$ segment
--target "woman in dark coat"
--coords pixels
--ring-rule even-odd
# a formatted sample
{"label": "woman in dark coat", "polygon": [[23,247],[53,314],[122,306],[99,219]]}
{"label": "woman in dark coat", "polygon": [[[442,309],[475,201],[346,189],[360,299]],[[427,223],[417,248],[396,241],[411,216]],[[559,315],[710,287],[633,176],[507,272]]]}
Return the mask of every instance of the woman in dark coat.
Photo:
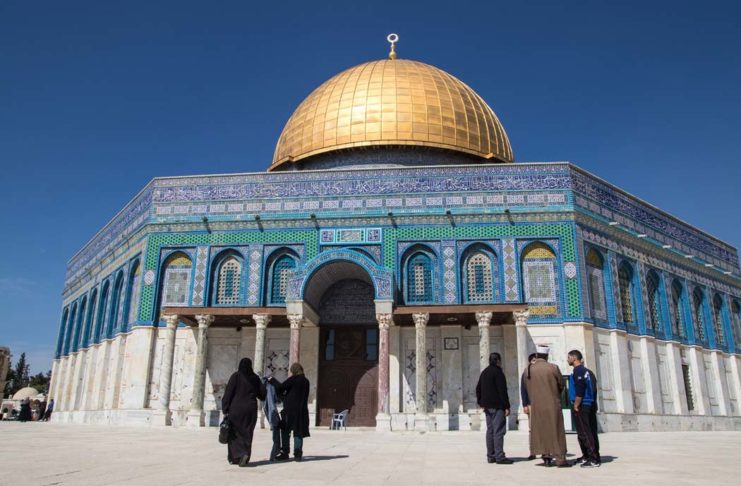
{"label": "woman in dark coat", "polygon": [[228,460],[230,464],[237,464],[241,467],[247,466],[250,460],[253,435],[257,420],[258,407],[257,399],[265,400],[266,391],[265,386],[254,372],[252,366],[252,361],[248,358],[243,358],[240,362],[238,370],[229,379],[222,401],[222,412],[230,419],[232,432],[228,444]]}
{"label": "woman in dark coat", "polygon": [[309,431],[309,422],[308,401],[310,384],[304,373],[302,366],[298,363],[293,363],[290,368],[291,376],[282,383],[271,377],[271,383],[275,386],[277,395],[282,399],[284,405],[285,419],[285,432],[283,443],[283,450],[277,459],[287,459],[289,452],[288,435],[293,432],[294,442],[294,456],[297,461],[301,461],[303,454],[303,439],[310,436]]}

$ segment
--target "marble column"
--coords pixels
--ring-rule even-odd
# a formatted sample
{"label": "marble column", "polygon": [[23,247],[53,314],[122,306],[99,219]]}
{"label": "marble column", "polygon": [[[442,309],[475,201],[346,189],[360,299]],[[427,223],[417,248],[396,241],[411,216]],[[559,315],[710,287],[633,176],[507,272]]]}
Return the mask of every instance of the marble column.
{"label": "marble column", "polygon": [[[528,347],[527,342],[528,336],[527,325],[529,314],[529,310],[513,311],[513,316],[515,320],[516,343],[517,351],[517,377],[518,383],[517,390],[520,390],[521,378],[528,364]],[[525,414],[521,400],[518,400],[518,430],[529,430],[529,416]]]}
{"label": "marble column", "polygon": [[169,408],[171,393],[172,374],[174,357],[176,335],[179,319],[177,315],[167,315],[162,317],[166,324],[164,339],[163,354],[160,369],[160,378],[158,390],[159,399],[157,403],[157,408],[153,415],[153,425],[171,425],[171,411]]}
{"label": "marble column", "polygon": [[290,323],[290,342],[289,363],[292,364],[300,361],[300,347],[301,329],[303,321],[303,315],[299,314],[288,314],[288,319]]}
{"label": "marble column", "polygon": [[205,425],[205,418],[203,410],[203,406],[205,391],[205,377],[207,360],[208,342],[208,338],[207,334],[209,326],[214,322],[214,315],[195,315],[198,324],[197,331],[197,343],[196,358],[192,391],[191,406],[187,419],[187,423],[189,427],[200,427]]}
{"label": "marble column", "polygon": [[493,314],[492,312],[478,312],[474,315],[478,324],[479,338],[479,348],[480,370],[482,371],[489,366],[490,344],[490,325]]}
{"label": "marble column", "polygon": [[379,431],[391,431],[389,408],[389,332],[390,327],[393,323],[393,315],[389,313],[383,314],[375,314],[379,327],[378,354],[379,365],[378,366],[378,407],[376,421],[376,429]]}
{"label": "marble column", "polygon": [[416,345],[415,349],[416,359],[416,395],[415,431],[425,431],[429,430],[429,418],[427,414],[427,361],[426,338],[426,327],[429,320],[429,313],[416,313],[412,315],[415,324],[416,336]]}
{"label": "marble column", "polygon": [[255,347],[253,365],[254,372],[259,376],[262,377],[264,369],[264,361],[265,343],[266,329],[271,319],[271,316],[267,314],[256,314],[252,316],[256,324]]}

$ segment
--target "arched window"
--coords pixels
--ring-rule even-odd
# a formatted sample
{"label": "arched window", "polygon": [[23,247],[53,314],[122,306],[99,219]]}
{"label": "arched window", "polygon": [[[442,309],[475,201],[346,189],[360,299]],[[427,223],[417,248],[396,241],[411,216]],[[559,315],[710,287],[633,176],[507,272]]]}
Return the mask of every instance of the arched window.
{"label": "arched window", "polygon": [[87,297],[85,296],[82,300],[80,305],[78,321],[76,325],[73,339],[72,343],[73,351],[79,350],[82,344],[81,342],[81,338],[83,331],[83,327],[85,323],[86,312],[87,304]]}
{"label": "arched window", "polygon": [[592,318],[607,321],[607,307],[606,305],[604,277],[604,260],[601,254],[595,248],[590,248],[586,255],[587,270],[587,274],[592,313]]}
{"label": "arched window", "polygon": [[165,264],[164,276],[161,289],[161,306],[186,306],[189,304],[192,261],[187,255],[180,253],[176,253],[169,257]]}
{"label": "arched window", "polygon": [[662,319],[660,295],[660,279],[656,271],[650,270],[646,276],[647,293],[649,308],[647,323],[648,328],[655,333],[657,332],[661,333],[663,332],[662,323]]}
{"label": "arched window", "polygon": [[713,321],[715,334],[718,346],[724,346],[726,343],[725,334],[723,328],[723,300],[719,294],[715,294],[713,300]]}
{"label": "arched window", "polygon": [[140,292],[141,266],[139,260],[135,260],[130,270],[127,295],[128,306],[125,313],[124,320],[124,324],[128,330],[128,324],[136,321],[138,318],[137,313],[138,311]]}
{"label": "arched window", "polygon": [[433,277],[433,260],[430,255],[422,251],[414,252],[407,260],[406,267],[406,303],[411,304],[426,303],[430,303],[434,301]]}
{"label": "arched window", "polygon": [[104,322],[106,314],[106,310],[108,306],[110,285],[107,280],[103,285],[103,289],[101,293],[100,303],[97,316],[95,325],[94,342],[99,343],[102,336]]}
{"label": "arched window", "polygon": [[674,280],[672,284],[672,304],[674,312],[672,323],[672,329],[673,335],[683,338],[686,338],[685,318],[685,311],[686,307],[684,297],[684,291],[682,285],[678,280]]}
{"label": "arched window", "polygon": [[622,314],[622,321],[625,323],[635,323],[633,304],[634,300],[633,291],[633,272],[631,266],[626,262],[622,262],[618,271],[619,289]]}
{"label": "arched window", "polygon": [[734,300],[732,304],[732,312],[733,328],[735,335],[734,341],[737,348],[741,346],[741,304],[737,301]]}
{"label": "arched window", "polygon": [[105,337],[108,338],[112,338],[118,326],[119,312],[123,290],[123,273],[119,272],[114,285],[108,321],[106,328]]}
{"label": "arched window", "polygon": [[229,255],[221,259],[216,271],[217,279],[213,301],[218,305],[235,305],[240,302],[242,266],[241,261],[235,256]]}
{"label": "arched window", "polygon": [[73,331],[76,324],[77,318],[77,304],[75,303],[72,307],[69,317],[65,334],[65,338],[63,350],[63,355],[67,355],[70,351],[70,347]]}
{"label": "arched window", "polygon": [[65,308],[63,312],[60,329],[58,337],[56,353],[57,357],[61,356],[64,346],[64,342],[66,334],[67,327],[69,326],[69,309]]}
{"label": "arched window", "polygon": [[98,297],[97,288],[91,293],[90,304],[90,308],[88,312],[86,325],[85,326],[83,337],[83,347],[88,347],[91,341],[92,337],[94,323],[96,315],[97,303],[97,295]]}
{"label": "arched window", "polygon": [[291,273],[296,267],[296,259],[292,256],[288,254],[282,254],[273,261],[270,272],[270,280],[268,288],[268,301],[270,305],[284,305],[288,287],[288,281]]}
{"label": "arched window", "polygon": [[533,243],[528,246],[523,253],[522,262],[523,287],[525,300],[530,306],[530,313],[534,315],[558,315],[558,297],[556,275],[556,257],[553,251],[546,245],[542,243]]}
{"label": "arched window", "polygon": [[704,304],[704,296],[702,290],[698,287],[696,287],[693,292],[693,321],[696,342],[705,342],[706,339],[705,334],[705,327],[703,306]]}
{"label": "arched window", "polygon": [[481,249],[476,249],[468,253],[464,260],[464,277],[466,302],[471,303],[491,303],[495,301],[496,294],[495,264],[493,255],[488,251]]}

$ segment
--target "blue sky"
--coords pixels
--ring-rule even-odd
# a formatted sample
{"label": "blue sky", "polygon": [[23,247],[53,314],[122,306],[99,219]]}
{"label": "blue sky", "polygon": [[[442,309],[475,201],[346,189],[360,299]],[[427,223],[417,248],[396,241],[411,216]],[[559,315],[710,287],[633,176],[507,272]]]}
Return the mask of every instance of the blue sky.
{"label": "blue sky", "polygon": [[399,33],[398,55],[434,64],[467,82],[492,106],[507,130],[518,161],[571,161],[634,194],[736,246],[741,244],[737,196],[741,183],[741,49],[741,5],[737,2],[605,2],[600,1],[502,2],[395,2],[99,1],[0,1],[0,216],[0,345],[9,345],[16,356],[25,350],[35,372],[49,368],[59,322],[66,261],[154,176],[261,171],[268,167],[279,132],[296,105],[315,87],[335,73],[360,62],[386,57],[388,32]]}

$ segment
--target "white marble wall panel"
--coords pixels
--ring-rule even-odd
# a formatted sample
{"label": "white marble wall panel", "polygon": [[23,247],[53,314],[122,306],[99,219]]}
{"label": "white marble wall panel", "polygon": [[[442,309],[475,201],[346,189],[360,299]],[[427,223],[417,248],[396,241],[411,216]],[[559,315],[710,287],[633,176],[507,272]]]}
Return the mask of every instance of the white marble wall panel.
{"label": "white marble wall panel", "polygon": [[715,376],[713,364],[709,353],[703,352],[703,360],[705,381],[707,389],[707,396],[710,406],[710,414],[715,416],[723,414],[721,409],[720,398],[718,391],[718,377]]}
{"label": "white marble wall panel", "polygon": [[610,335],[602,332],[597,332],[597,354],[596,367],[595,371],[597,375],[599,395],[602,401],[600,405],[600,409],[605,412],[610,413],[618,412],[614,382],[614,372],[612,350],[610,340]]}

